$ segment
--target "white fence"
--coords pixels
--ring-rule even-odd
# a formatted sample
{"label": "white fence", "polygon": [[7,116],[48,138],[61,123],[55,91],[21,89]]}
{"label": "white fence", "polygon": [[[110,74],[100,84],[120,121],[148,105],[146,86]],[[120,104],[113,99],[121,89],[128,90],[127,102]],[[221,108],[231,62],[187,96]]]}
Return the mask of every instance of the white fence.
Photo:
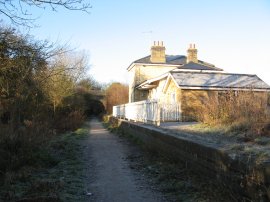
{"label": "white fence", "polygon": [[150,101],[146,100],[144,101],[136,102],[115,106],[113,108],[113,116],[116,117],[135,121],[148,123],[147,122],[153,123],[159,125],[161,121],[162,122],[171,121],[180,121],[181,119],[181,108],[179,103],[170,104],[160,103],[158,101],[152,100]]}

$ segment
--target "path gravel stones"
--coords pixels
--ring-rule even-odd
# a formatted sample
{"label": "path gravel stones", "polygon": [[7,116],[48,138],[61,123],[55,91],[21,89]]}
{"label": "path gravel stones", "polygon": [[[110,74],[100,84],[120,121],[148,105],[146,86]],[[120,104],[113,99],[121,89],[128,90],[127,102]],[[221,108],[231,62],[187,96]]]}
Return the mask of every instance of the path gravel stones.
{"label": "path gravel stones", "polygon": [[136,170],[129,167],[128,159],[131,153],[133,152],[129,145],[126,141],[111,133],[107,129],[106,130],[98,119],[92,119],[90,123],[90,134],[87,141],[86,152],[86,157],[88,160],[88,164],[87,174],[89,177],[86,184],[87,188],[86,192],[89,196],[89,201],[100,201],[104,202],[108,201],[113,202],[144,202],[142,201],[151,202],[166,201],[162,195],[147,184],[146,179]]}

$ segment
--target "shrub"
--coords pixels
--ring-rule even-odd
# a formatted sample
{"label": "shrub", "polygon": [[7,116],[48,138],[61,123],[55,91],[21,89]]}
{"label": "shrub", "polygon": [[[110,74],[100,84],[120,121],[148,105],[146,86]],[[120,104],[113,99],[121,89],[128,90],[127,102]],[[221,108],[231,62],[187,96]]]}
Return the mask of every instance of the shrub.
{"label": "shrub", "polygon": [[249,91],[231,91],[224,93],[220,94],[216,97],[213,97],[206,102],[201,106],[199,110],[200,112],[198,116],[199,120],[209,125],[226,125],[231,127],[232,129],[245,131],[250,135],[261,135],[264,127],[270,122],[269,113],[267,110],[267,96],[265,93],[255,92],[251,90]]}
{"label": "shrub", "polygon": [[55,122],[55,129],[59,131],[60,132],[69,131],[73,131],[82,125],[85,120],[85,117],[83,112],[79,110],[75,110],[68,113],[67,116],[64,116],[62,113],[59,117]]}
{"label": "shrub", "polygon": [[48,130],[48,127],[46,123],[39,123],[28,121],[26,125],[21,127],[15,131],[9,126],[1,125],[0,140],[0,180],[2,175],[3,177],[7,171],[15,171],[25,166],[31,166],[33,165],[38,166],[44,164],[43,160],[48,157],[47,154],[40,153],[42,147],[50,136],[52,131]]}

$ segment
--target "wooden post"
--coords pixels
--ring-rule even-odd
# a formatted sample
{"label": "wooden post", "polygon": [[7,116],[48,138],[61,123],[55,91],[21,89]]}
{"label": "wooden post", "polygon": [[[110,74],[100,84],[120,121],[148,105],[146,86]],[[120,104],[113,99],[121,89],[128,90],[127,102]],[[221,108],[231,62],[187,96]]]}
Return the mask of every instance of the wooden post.
{"label": "wooden post", "polygon": [[158,126],[160,126],[160,121],[161,115],[160,117],[161,110],[160,109],[161,107],[159,103],[157,102],[156,101],[157,109],[157,115],[156,119],[157,117],[156,124]]}

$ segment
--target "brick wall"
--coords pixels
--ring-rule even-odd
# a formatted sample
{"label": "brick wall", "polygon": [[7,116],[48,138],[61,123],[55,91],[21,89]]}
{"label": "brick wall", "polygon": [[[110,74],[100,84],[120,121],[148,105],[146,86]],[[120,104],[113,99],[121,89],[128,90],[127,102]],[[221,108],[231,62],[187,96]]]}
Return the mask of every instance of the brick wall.
{"label": "brick wall", "polygon": [[112,118],[110,120],[114,125],[119,127],[119,129],[122,133],[126,133],[140,139],[148,149],[161,153],[169,158],[185,163],[185,165],[195,173],[199,175],[205,176],[206,179],[215,179],[217,183],[221,183],[226,186],[226,188],[238,195],[248,197],[255,201],[270,201],[270,160],[259,163],[256,160],[256,156],[241,155],[235,151],[220,148],[214,144],[199,142],[186,137],[177,136],[172,132],[164,130],[143,124],[138,124]]}

